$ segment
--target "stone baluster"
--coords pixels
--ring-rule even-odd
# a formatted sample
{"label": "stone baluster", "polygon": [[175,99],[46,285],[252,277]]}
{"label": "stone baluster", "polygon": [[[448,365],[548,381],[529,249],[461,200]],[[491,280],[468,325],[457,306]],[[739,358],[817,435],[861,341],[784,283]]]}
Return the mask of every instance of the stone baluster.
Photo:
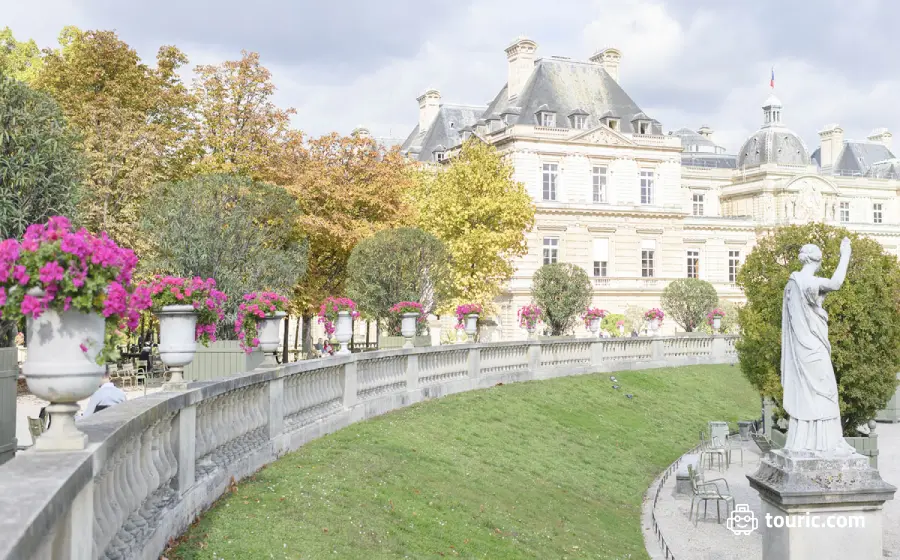
{"label": "stone baluster", "polygon": [[268,425],[268,438],[273,439],[282,434],[284,426],[284,378],[279,378],[269,382],[267,387],[268,415],[267,421]]}
{"label": "stone baluster", "polygon": [[343,405],[345,409],[349,409],[355,406],[358,400],[357,393],[357,361],[352,361],[344,364],[342,373],[343,383]]}
{"label": "stone baluster", "polygon": [[191,405],[179,410],[175,422],[177,453],[177,491],[182,495],[193,486],[195,479],[195,473],[198,441],[197,418],[197,405]]}

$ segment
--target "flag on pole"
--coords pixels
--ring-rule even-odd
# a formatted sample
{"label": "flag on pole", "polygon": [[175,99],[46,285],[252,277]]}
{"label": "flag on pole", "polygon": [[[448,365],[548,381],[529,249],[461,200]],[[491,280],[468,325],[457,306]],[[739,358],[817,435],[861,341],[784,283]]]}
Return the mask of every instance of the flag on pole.
{"label": "flag on pole", "polygon": [[774,71],[774,67],[772,67],[771,71],[770,84],[770,88],[774,88],[775,80]]}

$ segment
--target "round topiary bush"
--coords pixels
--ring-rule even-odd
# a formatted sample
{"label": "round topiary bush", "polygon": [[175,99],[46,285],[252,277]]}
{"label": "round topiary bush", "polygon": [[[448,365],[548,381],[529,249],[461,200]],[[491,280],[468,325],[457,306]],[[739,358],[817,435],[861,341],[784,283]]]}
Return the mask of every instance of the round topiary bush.
{"label": "round topiary bush", "polygon": [[685,278],[672,281],[664,290],[661,299],[662,308],[674,321],[688,332],[693,332],[702,326],[706,320],[707,314],[717,305],[719,298],[714,286],[709,282],[694,278]]}
{"label": "round topiary bush", "polygon": [[877,241],[851,233],[845,229],[821,224],[783,227],[762,238],[743,264],[737,279],[747,298],[747,304],[738,311],[742,337],[737,346],[742,372],[762,395],[772,397],[778,408],[777,415],[784,417],[780,407],[782,392],[780,377],[782,306],[784,289],[790,274],[800,269],[799,252],[803,244],[814,243],[823,251],[822,267],[817,276],[831,277],[837,265],[841,240],[845,237],[851,238],[852,253],[844,287],[824,298],[824,307],[829,316],[829,336],[832,347],[832,360],[839,390],[840,409],[845,435],[854,436],[856,427],[869,421],[884,407],[895,391],[897,373],[900,369],[900,267],[896,256],[888,254]]}
{"label": "round topiary bush", "polygon": [[580,316],[591,303],[593,288],[586,272],[581,268],[569,263],[546,264],[538,269],[533,278],[532,297],[544,313],[544,321],[549,328],[552,336],[558,336],[571,332],[574,328]]}

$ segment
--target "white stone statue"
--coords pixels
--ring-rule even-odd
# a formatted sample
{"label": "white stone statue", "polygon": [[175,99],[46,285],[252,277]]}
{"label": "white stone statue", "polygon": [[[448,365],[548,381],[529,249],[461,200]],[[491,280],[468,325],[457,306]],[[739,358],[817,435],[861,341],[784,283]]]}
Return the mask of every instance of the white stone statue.
{"label": "white stone statue", "polygon": [[803,245],[799,257],[803,266],[802,270],[792,273],[784,291],[782,326],[781,382],[783,386],[783,407],[790,417],[785,450],[814,452],[818,454],[848,454],[854,451],[843,439],[836,379],[831,360],[831,347],[828,335],[828,316],[822,305],[826,293],[840,289],[845,279],[851,252],[850,239],[843,238],[839,263],[831,279],[814,276],[821,266],[822,254],[820,247],[811,244]]}

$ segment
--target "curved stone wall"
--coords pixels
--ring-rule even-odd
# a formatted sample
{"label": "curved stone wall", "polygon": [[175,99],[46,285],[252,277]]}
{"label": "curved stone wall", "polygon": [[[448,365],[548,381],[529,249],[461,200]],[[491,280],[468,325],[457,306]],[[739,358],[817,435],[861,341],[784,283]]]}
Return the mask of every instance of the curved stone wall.
{"label": "curved stone wall", "polygon": [[588,373],[736,361],[733,336],[603,339],[577,339],[461,345],[381,351],[292,363],[208,382],[193,383],[183,393],[158,393],[114,406],[78,424],[90,436],[88,449],[76,452],[24,452],[0,468],[0,558],[8,560],[53,559],[157,559],[170,538],[180,535],[196,517],[222,495],[232,479],[239,480],[308,441],[353,423],[430,398],[506,383]]}

